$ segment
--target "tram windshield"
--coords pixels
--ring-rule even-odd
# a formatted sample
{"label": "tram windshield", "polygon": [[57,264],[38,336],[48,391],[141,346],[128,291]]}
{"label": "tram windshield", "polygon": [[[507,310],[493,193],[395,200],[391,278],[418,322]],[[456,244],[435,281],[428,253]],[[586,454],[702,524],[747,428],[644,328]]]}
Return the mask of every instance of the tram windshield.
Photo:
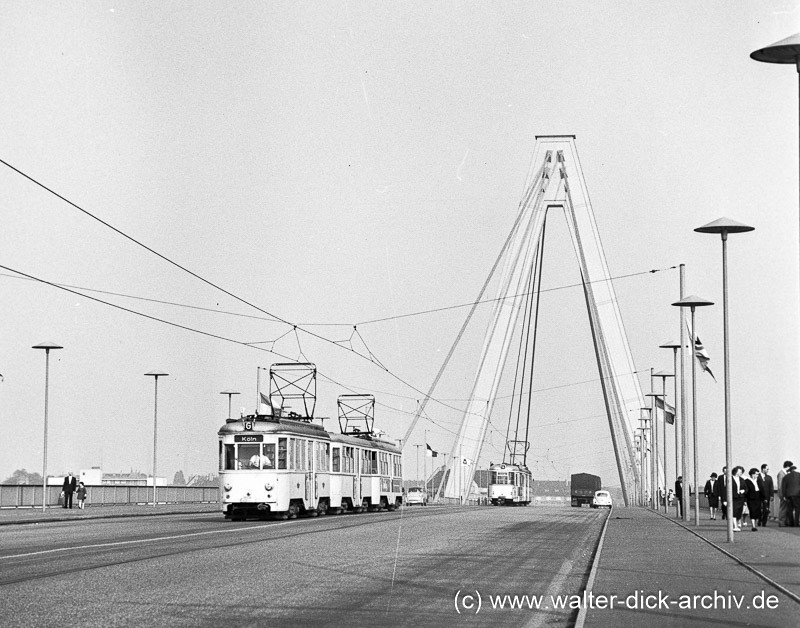
{"label": "tram windshield", "polygon": [[490,471],[490,484],[509,484],[509,474],[506,472]]}
{"label": "tram windshield", "polygon": [[274,443],[240,443],[238,444],[225,444],[222,454],[221,467],[222,470],[262,469],[275,469],[276,460]]}

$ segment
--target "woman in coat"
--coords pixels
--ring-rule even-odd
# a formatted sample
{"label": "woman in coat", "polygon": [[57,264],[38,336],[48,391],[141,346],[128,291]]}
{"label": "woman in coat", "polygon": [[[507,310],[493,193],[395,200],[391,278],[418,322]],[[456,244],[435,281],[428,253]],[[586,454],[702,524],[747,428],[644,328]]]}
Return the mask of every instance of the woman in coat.
{"label": "woman in coat", "polygon": [[746,479],[741,476],[744,470],[743,466],[736,466],[732,471],[732,493],[733,509],[734,531],[741,531],[741,521],[745,503],[746,503]]}
{"label": "woman in coat", "polygon": [[757,523],[761,518],[761,511],[764,492],[764,485],[757,468],[751,468],[749,472],[749,478],[745,480],[746,490],[746,502],[750,515],[753,531],[757,531]]}

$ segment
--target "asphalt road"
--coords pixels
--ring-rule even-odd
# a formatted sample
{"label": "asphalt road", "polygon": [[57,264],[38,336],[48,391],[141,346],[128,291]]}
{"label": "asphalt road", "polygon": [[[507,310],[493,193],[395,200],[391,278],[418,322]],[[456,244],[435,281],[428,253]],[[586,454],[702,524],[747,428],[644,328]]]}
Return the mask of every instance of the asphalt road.
{"label": "asphalt road", "polygon": [[[459,625],[526,626],[568,626],[574,623],[576,611],[554,609],[549,596],[580,594],[607,513],[584,509],[556,508],[468,508],[416,507],[393,513],[371,513],[281,521],[230,522],[218,513],[88,520],[0,528],[0,626],[96,626],[442,626]],[[518,598],[525,608],[510,608],[507,596],[543,595],[539,611],[528,608],[535,600]],[[497,608],[499,598],[507,608]]]}

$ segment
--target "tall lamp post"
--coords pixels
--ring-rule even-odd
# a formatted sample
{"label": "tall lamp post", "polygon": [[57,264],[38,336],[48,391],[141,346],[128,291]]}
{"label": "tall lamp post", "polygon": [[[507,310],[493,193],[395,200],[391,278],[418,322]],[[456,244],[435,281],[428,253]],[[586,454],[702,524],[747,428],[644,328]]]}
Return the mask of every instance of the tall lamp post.
{"label": "tall lamp post", "polygon": [[157,429],[157,403],[158,377],[165,377],[170,374],[160,371],[152,371],[144,374],[146,376],[150,376],[154,378],[155,385],[154,408],[154,426],[153,449],[153,506],[155,507],[157,503]]}
{"label": "tall lamp post", "polygon": [[[642,445],[641,455],[642,459],[642,505],[646,508],[653,495],[653,475],[652,471],[653,463],[653,458],[650,454],[650,448],[647,446],[649,441],[646,432],[650,431],[650,426],[646,424],[650,420],[650,416],[640,418],[639,422],[643,424],[638,428],[642,433],[641,441]],[[642,408],[642,410],[648,410],[651,408]],[[646,461],[650,461],[648,465]]]}
{"label": "tall lamp post", "polygon": [[228,421],[232,420],[231,411],[232,396],[240,394],[239,392],[234,391],[230,390],[226,390],[219,393],[224,395],[228,395],[228,415],[227,419]]}
{"label": "tall lamp post", "polygon": [[[692,367],[692,419],[693,441],[693,479],[695,498],[695,525],[699,527],[700,508],[699,507],[699,483],[698,446],[696,382],[696,361],[693,348]],[[691,316],[691,326],[693,338],[689,341],[694,345],[697,334],[695,324],[695,311],[697,307],[710,306],[714,303],[694,295],[689,295],[671,305],[678,307],[686,307],[690,308]],[[685,476],[683,481],[684,489],[684,495],[689,484]],[[729,500],[729,508],[732,508],[732,504]]]}
{"label": "tall lamp post", "polygon": [[[675,401],[674,421],[675,443],[675,462],[676,476],[680,475],[683,479],[688,477],[685,466],[680,463],[685,458],[679,454],[684,450],[686,445],[685,440],[682,440],[680,435],[685,433],[682,429],[678,430],[685,418],[679,414],[678,385],[678,350],[681,346],[679,342],[669,341],[660,345],[659,348],[668,348],[673,350],[674,397]],[[688,492],[684,490],[684,495],[681,499],[681,504],[679,504],[676,496],[676,517],[680,517],[681,510],[684,514],[684,519],[686,519],[688,507],[686,495]]]}
{"label": "tall lamp post", "polygon": [[[659,434],[660,429],[658,423],[658,398],[662,397],[662,408],[664,403],[663,394],[652,392],[645,395],[653,398],[653,405],[652,421],[653,429],[653,448],[655,453],[654,457],[655,467],[655,479],[656,485],[658,488],[659,476],[659,455],[660,451]],[[664,455],[664,472],[665,476],[664,493],[664,506],[665,512],[667,507],[667,487],[666,464],[666,455]],[[655,509],[660,511],[661,504],[657,503]],[[661,431],[666,431],[662,427]]]}
{"label": "tall lamp post", "polygon": [[753,231],[755,227],[751,227],[724,217],[695,229],[696,232],[705,233],[720,234],[722,242],[723,303],[723,335],[724,357],[724,397],[725,421],[726,465],[728,469],[726,473],[728,509],[728,532],[727,537],[729,542],[734,542],[732,513],[731,454],[731,442],[730,385],[729,358],[729,336],[728,303],[727,258],[727,237],[729,233],[741,233]]}
{"label": "tall lamp post", "polygon": [[[652,435],[652,423],[648,425],[647,422],[652,420],[652,408],[643,406],[640,410],[651,412],[649,416],[640,418],[640,421],[645,423],[645,426],[641,428],[644,434],[645,429],[650,431],[650,438],[645,437],[645,448],[643,454],[643,465],[645,456],[649,462],[647,467],[649,478],[649,485],[648,489],[650,505],[651,508],[656,508],[656,504],[654,496],[655,492],[654,467],[653,458]],[[648,447],[648,442],[651,445]]]}
{"label": "tall lamp post", "polygon": [[[667,487],[668,477],[667,468],[668,470],[667,459],[667,432],[666,428],[667,420],[667,408],[666,379],[670,377],[674,377],[674,373],[669,373],[665,371],[660,371],[654,374],[657,377],[661,378],[662,382],[663,412],[663,433],[664,447],[663,451],[664,461],[665,483],[665,490]],[[675,417],[675,413],[673,413],[673,424],[677,435],[677,425]],[[676,465],[675,469],[677,478],[678,473],[677,458],[677,451],[676,454]],[[667,503],[665,499],[664,513],[667,514]],[[676,438],[676,448],[677,446],[677,436]],[[677,504],[677,495],[675,497]]]}
{"label": "tall lamp post", "polygon": [[48,399],[49,377],[49,354],[51,350],[56,350],[64,348],[52,342],[45,342],[34,346],[32,348],[45,350],[46,357],[45,392],[44,415],[44,430],[43,453],[43,471],[42,475],[43,487],[42,510],[46,511],[47,495],[47,450],[48,414]]}

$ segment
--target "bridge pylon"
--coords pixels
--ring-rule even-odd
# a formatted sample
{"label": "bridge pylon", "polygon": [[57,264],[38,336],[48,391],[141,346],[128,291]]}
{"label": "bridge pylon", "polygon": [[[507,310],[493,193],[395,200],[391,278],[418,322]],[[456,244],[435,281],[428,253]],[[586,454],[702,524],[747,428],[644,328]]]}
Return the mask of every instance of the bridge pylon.
{"label": "bridge pylon", "polygon": [[537,136],[534,154],[528,174],[513,233],[508,242],[496,303],[485,339],[471,395],[452,449],[444,496],[464,500],[468,497],[476,464],[480,457],[490,417],[511,343],[511,338],[525,299],[525,282],[543,244],[543,229],[548,208],[563,208],[579,266],[608,422],[625,504],[629,505],[640,476],[633,445],[634,422],[638,419],[644,402],[598,231],[573,136],[553,136]]}

